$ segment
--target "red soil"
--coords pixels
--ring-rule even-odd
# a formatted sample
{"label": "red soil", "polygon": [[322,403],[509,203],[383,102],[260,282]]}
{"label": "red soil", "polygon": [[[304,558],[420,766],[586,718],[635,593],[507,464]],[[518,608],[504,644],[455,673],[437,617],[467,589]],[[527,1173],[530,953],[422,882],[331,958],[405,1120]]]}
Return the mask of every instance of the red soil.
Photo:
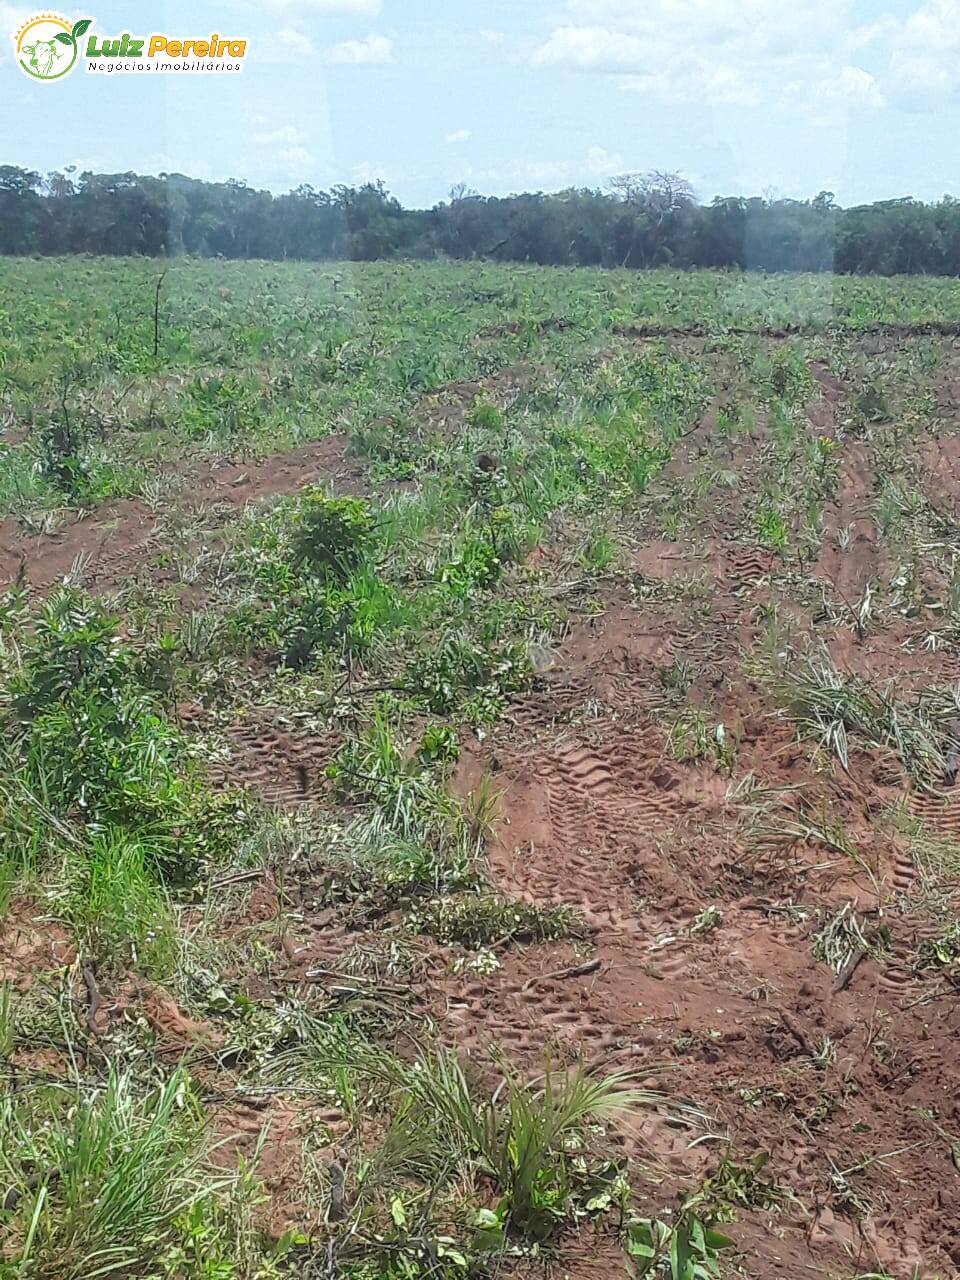
{"label": "red soil", "polygon": [[[774,553],[723,537],[723,513],[698,546],[651,537],[636,548],[632,568],[635,584],[657,587],[683,575],[704,574],[711,590],[696,610],[664,593],[611,593],[600,616],[575,624],[533,691],[516,699],[490,738],[463,757],[455,784],[466,793],[487,770],[501,793],[501,816],[488,857],[497,887],[530,902],[574,904],[587,922],[588,942],[505,949],[495,974],[452,973],[447,951],[427,948],[408,989],[417,1009],[433,1014],[460,1051],[483,1062],[493,1044],[536,1071],[548,1050],[556,1061],[627,1072],[695,1105],[708,1118],[681,1125],[666,1107],[638,1113],[616,1138],[639,1162],[635,1185],[648,1210],[664,1209],[715,1169],[722,1154],[744,1163],[761,1151],[771,1156],[766,1175],[790,1193],[778,1212],[745,1208],[733,1227],[745,1273],[757,1280],[795,1280],[883,1271],[893,1277],[960,1274],[960,1173],[941,1130],[960,1143],[960,1003],[950,983],[915,972],[910,953],[936,927],[916,906],[917,872],[904,840],[881,821],[884,807],[904,798],[936,833],[960,838],[960,791],[918,796],[887,754],[855,749],[849,774],[797,738],[742,663],[762,632],[755,605],[787,596]],[[9,523],[0,530],[0,576],[13,576],[23,555],[28,581],[43,587],[63,576],[81,550],[95,554],[97,587],[106,588],[146,564],[157,517],[140,503],[121,503],[42,539],[26,540]],[[840,484],[813,573],[833,593],[854,601],[886,567],[866,508],[877,479],[865,447],[853,439],[842,446]],[[228,732],[236,757],[224,774],[282,805],[303,803],[299,766],[316,773],[336,747],[335,738],[293,733],[264,709]],[[348,490],[363,484],[337,436],[259,465],[218,467],[192,480],[175,504],[240,504],[326,477]],[[294,1192],[306,1115],[289,1100],[252,1111],[224,1103],[216,1121],[238,1149],[250,1150],[266,1117],[271,1125],[265,1164],[273,1226],[316,1227]],[[738,743],[734,777],[755,776],[754,800],[738,797],[714,766],[672,759],[664,734],[672,713],[660,673],[679,659],[693,665],[696,677],[687,698]],[[276,945],[291,982],[379,935],[385,921],[352,921],[314,900],[309,874],[302,875],[295,921]],[[874,679],[896,676],[909,685],[957,677],[955,657],[902,649],[912,623],[860,639],[833,623],[815,629],[841,666]],[[811,950],[818,919],[847,903],[888,935],[885,961],[864,958],[843,986]],[[69,965],[71,948],[55,930],[39,936],[16,912],[0,931],[0,967]],[[929,442],[920,453],[930,497],[957,510],[960,494],[956,436]],[[616,1246],[567,1241],[561,1271],[575,1277],[623,1275]],[[147,999],[155,1032],[173,1041],[207,1043],[205,1032],[154,992]],[[857,857],[787,831],[818,817],[842,823]],[[820,367],[813,428],[830,435],[840,386]],[[276,887],[265,881],[252,896],[248,922],[276,916]],[[583,977],[557,976],[590,956],[600,968]],[[717,908],[714,927],[703,928],[708,908]]]}

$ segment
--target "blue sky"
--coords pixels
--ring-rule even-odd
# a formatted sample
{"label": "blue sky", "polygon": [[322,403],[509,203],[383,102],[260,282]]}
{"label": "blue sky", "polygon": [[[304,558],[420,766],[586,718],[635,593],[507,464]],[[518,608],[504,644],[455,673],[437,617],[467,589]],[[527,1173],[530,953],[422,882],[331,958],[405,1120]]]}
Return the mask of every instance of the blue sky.
{"label": "blue sky", "polygon": [[163,32],[197,38],[212,30],[250,39],[250,55],[242,75],[180,78],[71,75],[55,84],[31,84],[14,66],[10,33],[33,9],[0,0],[0,161],[47,171],[70,164],[102,171],[181,172],[208,179],[235,177],[276,190],[380,178],[407,204],[432,205],[458,181],[488,193],[601,185],[616,172],[660,168],[681,170],[704,201],[718,194],[775,194],[802,198],[828,188],[845,204],[907,194],[933,199],[960,191],[960,0],[482,0],[224,0],[220,3],[91,0],[90,9],[63,9],[67,17],[91,16],[100,34]]}

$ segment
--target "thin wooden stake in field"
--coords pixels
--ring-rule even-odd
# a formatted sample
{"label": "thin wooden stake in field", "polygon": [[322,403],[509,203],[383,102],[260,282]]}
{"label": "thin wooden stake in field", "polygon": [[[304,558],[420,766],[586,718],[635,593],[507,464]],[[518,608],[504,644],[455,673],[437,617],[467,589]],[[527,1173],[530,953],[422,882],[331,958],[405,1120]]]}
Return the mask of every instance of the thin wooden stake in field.
{"label": "thin wooden stake in field", "polygon": [[160,337],[159,328],[159,307],[161,287],[166,274],[165,270],[159,277],[156,284],[154,314],[154,344],[153,351],[154,359],[158,359]]}

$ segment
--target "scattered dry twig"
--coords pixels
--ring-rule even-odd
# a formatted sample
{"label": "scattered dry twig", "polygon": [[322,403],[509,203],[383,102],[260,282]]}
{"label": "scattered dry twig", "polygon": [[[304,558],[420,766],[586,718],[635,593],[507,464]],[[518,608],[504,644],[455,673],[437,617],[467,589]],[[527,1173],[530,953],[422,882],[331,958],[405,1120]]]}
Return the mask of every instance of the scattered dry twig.
{"label": "scattered dry twig", "polygon": [[598,972],[601,968],[602,961],[598,958],[583,964],[573,966],[532,977],[525,982],[522,990],[525,992],[538,983],[553,980],[562,980],[589,975]]}

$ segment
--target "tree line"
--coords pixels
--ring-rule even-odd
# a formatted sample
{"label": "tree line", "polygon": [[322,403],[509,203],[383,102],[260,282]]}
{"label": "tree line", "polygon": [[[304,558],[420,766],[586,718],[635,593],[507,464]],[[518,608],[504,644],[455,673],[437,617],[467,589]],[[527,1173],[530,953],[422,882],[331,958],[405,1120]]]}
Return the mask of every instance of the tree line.
{"label": "tree line", "polygon": [[663,172],[620,175],[600,189],[572,188],[554,193],[526,193],[504,197],[483,196],[460,185],[432,209],[404,209],[380,182],[318,190],[306,184],[279,196],[235,180],[215,184],[176,174],[144,175],[54,172],[47,175],[10,165],[0,167],[0,255],[89,254],[284,259],[479,258],[553,265],[583,265],[642,269],[661,266],[853,273],[960,275],[960,201],[948,196],[933,204],[906,197],[843,209],[827,191],[810,200],[720,197],[703,206],[680,175]]}

